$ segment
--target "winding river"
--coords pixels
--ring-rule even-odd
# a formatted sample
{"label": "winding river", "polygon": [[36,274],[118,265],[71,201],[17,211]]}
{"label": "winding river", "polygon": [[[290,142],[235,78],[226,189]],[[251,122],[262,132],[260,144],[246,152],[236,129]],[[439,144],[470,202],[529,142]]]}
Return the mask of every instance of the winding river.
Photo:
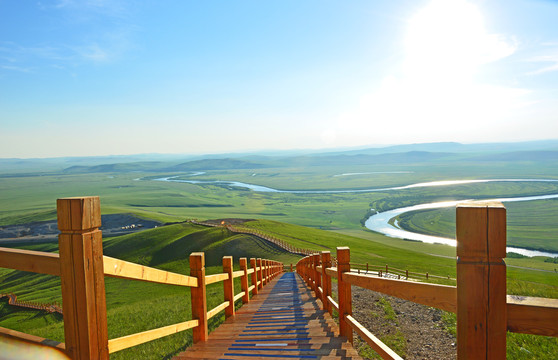
{"label": "winding river", "polygon": [[[180,182],[194,184],[201,184],[222,185],[248,189],[259,192],[311,194],[355,193],[376,192],[416,188],[494,182],[558,182],[556,179],[493,179],[471,180],[457,180],[426,182],[394,187],[369,189],[325,190],[280,190],[258,185],[232,181],[222,181],[186,180],[178,179],[178,176],[153,179],[159,181]],[[426,235],[405,230],[389,223],[390,219],[396,216],[410,211],[443,208],[455,206],[461,202],[474,200],[475,199],[465,200],[440,202],[423,204],[399,208],[375,214],[366,219],[365,226],[369,229],[381,233],[387,236],[430,243],[438,243],[456,246],[456,239]],[[546,195],[506,198],[483,199],[483,201],[517,202],[522,201],[529,201],[558,198],[558,193]],[[507,247],[507,252],[514,252],[526,256],[543,256],[558,257],[558,253],[530,250],[521,248]]]}

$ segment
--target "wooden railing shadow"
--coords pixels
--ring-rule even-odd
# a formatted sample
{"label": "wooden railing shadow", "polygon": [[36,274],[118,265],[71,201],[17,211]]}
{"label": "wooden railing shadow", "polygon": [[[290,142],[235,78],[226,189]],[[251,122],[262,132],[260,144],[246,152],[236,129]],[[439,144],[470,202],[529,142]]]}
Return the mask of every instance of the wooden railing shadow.
{"label": "wooden railing shadow", "polygon": [[[335,308],[339,316],[340,334],[353,342],[353,330],[384,359],[402,359],[397,354],[383,343],[352,317],[352,306],[351,285],[357,286],[443,310],[457,313],[457,359],[475,359],[497,360],[506,358],[506,331],[531,334],[558,337],[558,299],[506,295],[506,266],[504,260],[506,253],[506,208],[500,203],[471,202],[457,206],[456,230],[457,236],[457,286],[441,285],[374,276],[351,268],[349,247],[337,247],[337,266],[332,266],[331,253],[327,251],[305,257],[297,263],[296,270],[313,290],[330,315]],[[331,278],[337,278],[338,303],[331,297]]]}
{"label": "wooden railing shadow", "polygon": [[[51,346],[61,349],[70,359],[109,359],[109,354],[172,334],[193,329],[193,343],[208,340],[208,320],[224,310],[226,319],[235,314],[235,301],[242,299],[243,304],[250,301],[250,292],[255,294],[273,278],[283,271],[283,264],[273,260],[250,258],[250,267],[246,258],[239,259],[240,271],[234,271],[232,256],[223,256],[223,273],[205,275],[205,254],[200,252],[190,254],[190,275],[179,274],[136,264],[103,255],[102,245],[100,204],[99,197],[58,198],[57,205],[58,227],[61,232],[59,236],[59,254],[16,249],[0,248],[0,267],[61,277],[65,343],[51,342]],[[184,322],[108,340],[105,286],[104,276],[187,287],[191,289],[191,301],[192,319]],[[218,282],[224,282],[224,302],[207,311],[206,286]],[[49,344],[48,340],[0,327],[0,335],[30,343]],[[240,278],[241,292],[235,295],[233,282],[234,278]]]}

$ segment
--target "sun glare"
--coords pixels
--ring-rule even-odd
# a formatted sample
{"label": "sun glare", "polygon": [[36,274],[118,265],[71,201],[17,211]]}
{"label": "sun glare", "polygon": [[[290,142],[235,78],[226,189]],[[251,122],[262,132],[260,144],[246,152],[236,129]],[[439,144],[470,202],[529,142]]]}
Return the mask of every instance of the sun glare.
{"label": "sun glare", "polygon": [[406,57],[405,68],[409,76],[426,76],[445,79],[449,74],[455,81],[455,77],[462,78],[472,76],[479,65],[510,55],[514,51],[514,47],[507,44],[496,35],[488,34],[485,28],[482,14],[476,6],[463,0],[434,0],[410,19],[405,44]]}
{"label": "sun glare", "polygon": [[377,122],[398,124],[403,141],[439,141],[450,136],[459,141],[458,135],[466,137],[487,134],[490,128],[506,122],[513,114],[514,109],[522,106],[527,102],[522,98],[527,92],[523,90],[490,84],[478,74],[482,66],[513,54],[517,48],[515,42],[487,31],[483,15],[477,6],[465,0],[433,0],[409,19],[407,33],[403,43],[403,56],[398,72],[386,76],[377,90],[362,97],[359,108],[341,115],[340,120],[346,127],[368,129],[368,133],[379,139],[388,135],[388,129],[384,135]]}

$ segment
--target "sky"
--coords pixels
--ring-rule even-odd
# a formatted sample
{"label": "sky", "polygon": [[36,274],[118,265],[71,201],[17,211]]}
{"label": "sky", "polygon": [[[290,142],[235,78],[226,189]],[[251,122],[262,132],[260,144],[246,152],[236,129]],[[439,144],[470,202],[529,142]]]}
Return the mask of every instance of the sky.
{"label": "sky", "polygon": [[525,141],[558,138],[558,0],[417,0],[379,1],[285,0],[279,1],[221,0],[206,1],[34,0],[0,0],[0,158],[14,158],[159,153],[197,154],[282,149],[310,149],[448,141],[468,143]]}

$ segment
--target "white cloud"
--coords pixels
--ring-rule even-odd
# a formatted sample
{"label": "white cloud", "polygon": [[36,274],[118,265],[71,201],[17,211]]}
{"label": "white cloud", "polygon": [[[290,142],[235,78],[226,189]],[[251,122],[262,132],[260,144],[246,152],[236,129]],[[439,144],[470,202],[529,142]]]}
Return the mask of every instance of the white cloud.
{"label": "white cloud", "polygon": [[554,71],[558,71],[558,48],[552,51],[548,54],[534,57],[528,60],[529,62],[536,63],[543,63],[548,64],[534,71],[529,72],[528,75],[537,75],[546,73]]}

